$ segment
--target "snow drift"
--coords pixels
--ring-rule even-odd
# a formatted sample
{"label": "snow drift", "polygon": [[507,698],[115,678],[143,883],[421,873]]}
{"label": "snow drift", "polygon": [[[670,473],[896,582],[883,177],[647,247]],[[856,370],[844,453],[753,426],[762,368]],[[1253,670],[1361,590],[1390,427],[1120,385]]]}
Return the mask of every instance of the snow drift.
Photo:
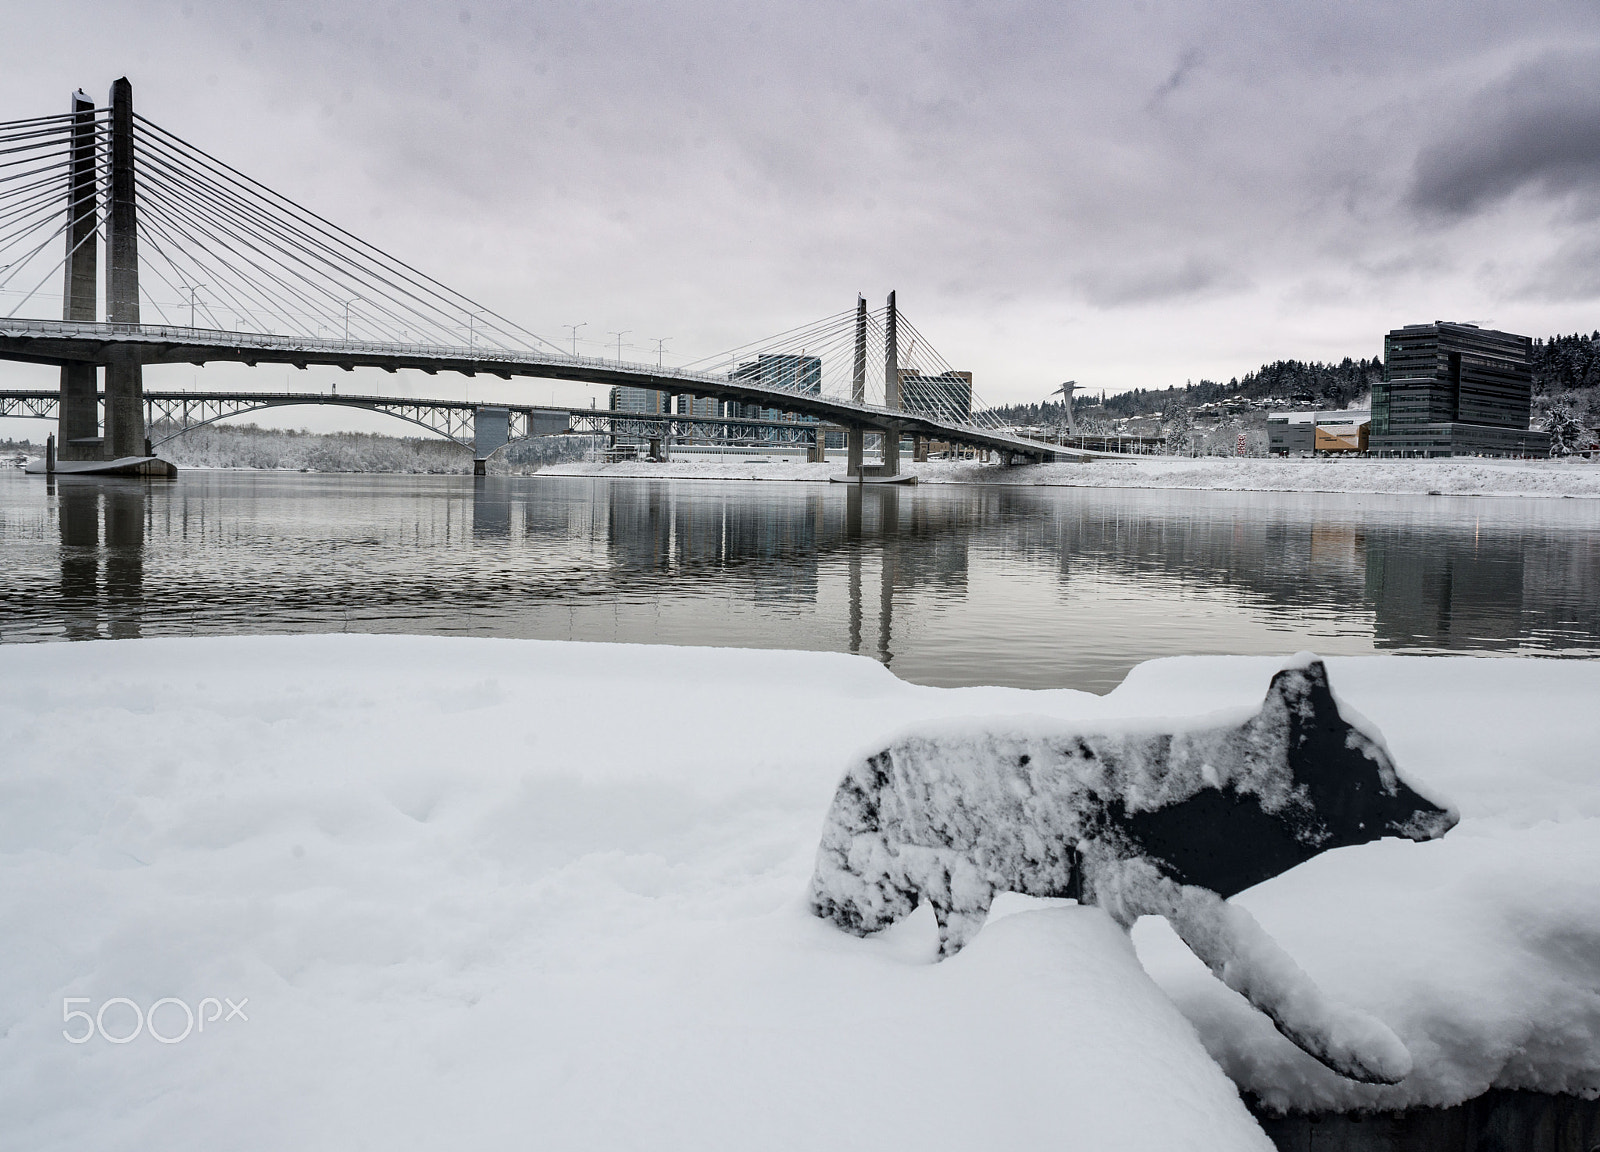
{"label": "snow drift", "polygon": [[[1269,1149],[1217,1062],[1248,1089],[1285,1108],[1451,1104],[1493,1086],[1600,1091],[1600,782],[1592,770],[1600,663],[1396,658],[1328,661],[1341,698],[1373,720],[1406,773],[1459,804],[1463,823],[1441,841],[1340,847],[1235,897],[1330,996],[1384,1021],[1415,1055],[1413,1075],[1393,1088],[1349,1083],[1310,1059],[1205,969],[1158,918],[1142,919],[1128,940],[1100,910],[1002,895],[977,940],[943,964],[925,911],[866,941],[839,933],[804,907],[818,835],[841,770],[907,727],[959,716],[1043,716],[1062,724],[1255,707],[1277,661],[1217,657],[1144,664],[1112,695],[908,686],[871,661],[838,655],[374,636],[131,641],[0,647],[0,1146],[35,1149],[538,1148],[1089,1147],[1115,1149]],[[85,998],[91,1015],[119,996],[146,1011],[159,999],[248,998],[247,1016],[175,1043],[65,1039],[64,1000]],[[131,1008],[116,1004],[104,1016],[111,1036],[132,1030]],[[166,1036],[183,1028],[171,1004],[155,1016]]]}

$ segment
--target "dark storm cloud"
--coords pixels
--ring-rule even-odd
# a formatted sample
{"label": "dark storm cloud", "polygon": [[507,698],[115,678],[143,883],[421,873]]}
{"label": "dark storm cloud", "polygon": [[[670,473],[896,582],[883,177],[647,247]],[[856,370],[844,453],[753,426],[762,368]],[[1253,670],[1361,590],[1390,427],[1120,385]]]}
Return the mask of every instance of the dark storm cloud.
{"label": "dark storm cloud", "polygon": [[1600,205],[1600,54],[1577,57],[1548,57],[1523,66],[1467,103],[1441,140],[1424,148],[1417,161],[1410,202],[1425,211],[1459,216],[1489,206],[1527,188],[1548,196],[1578,193],[1593,206]]}

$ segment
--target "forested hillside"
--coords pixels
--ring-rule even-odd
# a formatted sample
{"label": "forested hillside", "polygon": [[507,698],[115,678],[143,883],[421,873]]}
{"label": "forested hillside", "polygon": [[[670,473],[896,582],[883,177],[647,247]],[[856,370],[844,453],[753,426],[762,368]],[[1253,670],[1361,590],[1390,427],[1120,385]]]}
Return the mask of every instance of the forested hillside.
{"label": "forested hillside", "polygon": [[[1283,359],[1226,382],[1203,380],[1165,389],[1137,389],[1106,397],[1103,409],[1088,395],[1080,395],[1074,404],[1080,419],[1094,413],[1113,418],[1163,414],[1178,406],[1190,409],[1239,396],[1249,401],[1309,402],[1323,409],[1341,409],[1369,393],[1373,383],[1382,379],[1383,363],[1377,356],[1368,359],[1346,358],[1338,364]],[[1535,339],[1531,352],[1535,396],[1554,396],[1600,388],[1600,332]],[[1061,404],[1048,403],[1008,406],[998,410],[1010,423],[1052,425],[1065,419]],[[1600,392],[1582,396],[1583,407],[1600,407]]]}
{"label": "forested hillside", "polygon": [[1532,354],[1535,395],[1552,394],[1590,389],[1600,386],[1600,329],[1588,335],[1576,334],[1535,341]]}

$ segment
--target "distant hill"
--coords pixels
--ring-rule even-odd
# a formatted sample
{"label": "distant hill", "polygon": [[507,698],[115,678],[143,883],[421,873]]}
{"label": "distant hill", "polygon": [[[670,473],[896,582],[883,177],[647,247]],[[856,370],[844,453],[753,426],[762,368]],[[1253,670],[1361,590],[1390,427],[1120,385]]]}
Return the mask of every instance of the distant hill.
{"label": "distant hill", "polygon": [[[1382,380],[1383,366],[1381,356],[1368,359],[1346,358],[1337,364],[1283,359],[1225,383],[1206,379],[1163,389],[1136,389],[1107,397],[1103,408],[1081,395],[1074,405],[1080,416],[1101,413],[1112,418],[1163,414],[1178,404],[1189,410],[1237,396],[1247,400],[1307,400],[1323,409],[1341,409],[1369,391],[1373,383]],[[1535,395],[1558,394],[1600,387],[1600,329],[1588,335],[1554,336],[1533,341],[1532,370]],[[1008,422],[1029,425],[1052,425],[1065,419],[1059,403],[1012,405],[997,410]]]}
{"label": "distant hill", "polygon": [[[1074,404],[1080,415],[1090,411],[1114,418],[1162,414],[1178,404],[1187,409],[1237,396],[1247,400],[1309,401],[1321,408],[1340,409],[1370,390],[1371,383],[1382,378],[1382,359],[1375,357],[1369,360],[1345,358],[1339,365],[1285,360],[1263,365],[1260,369],[1224,383],[1205,379],[1179,387],[1155,390],[1137,389],[1107,397],[1103,408],[1081,396]],[[1053,424],[1064,416],[1060,403],[1009,406],[998,410],[1009,422],[1020,424]]]}

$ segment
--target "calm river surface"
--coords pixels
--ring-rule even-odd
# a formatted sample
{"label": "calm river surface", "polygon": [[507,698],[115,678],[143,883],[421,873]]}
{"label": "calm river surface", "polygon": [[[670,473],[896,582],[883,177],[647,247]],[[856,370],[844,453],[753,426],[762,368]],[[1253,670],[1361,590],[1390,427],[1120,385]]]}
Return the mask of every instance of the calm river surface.
{"label": "calm river surface", "polygon": [[187,472],[174,482],[47,480],[0,472],[0,643],[143,636],[358,631],[839,650],[871,655],[911,682],[1111,689],[1135,662],[1167,654],[1397,651],[1600,656],[1600,501],[935,486],[897,489],[778,483]]}

